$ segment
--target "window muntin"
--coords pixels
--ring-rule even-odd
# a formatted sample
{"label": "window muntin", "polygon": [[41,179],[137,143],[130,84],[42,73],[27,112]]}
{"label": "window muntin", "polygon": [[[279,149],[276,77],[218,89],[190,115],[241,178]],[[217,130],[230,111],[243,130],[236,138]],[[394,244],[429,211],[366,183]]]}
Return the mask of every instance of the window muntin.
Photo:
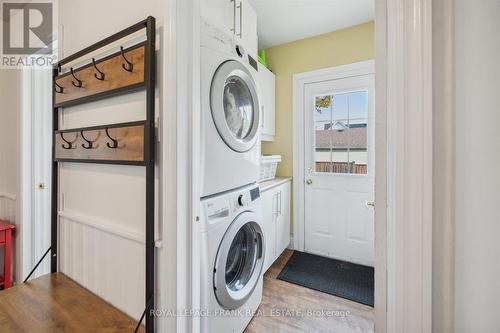
{"label": "window muntin", "polygon": [[319,173],[358,174],[366,174],[368,166],[367,142],[368,138],[368,92],[363,90],[315,96],[314,105],[314,122],[315,144],[314,151],[315,171]]}

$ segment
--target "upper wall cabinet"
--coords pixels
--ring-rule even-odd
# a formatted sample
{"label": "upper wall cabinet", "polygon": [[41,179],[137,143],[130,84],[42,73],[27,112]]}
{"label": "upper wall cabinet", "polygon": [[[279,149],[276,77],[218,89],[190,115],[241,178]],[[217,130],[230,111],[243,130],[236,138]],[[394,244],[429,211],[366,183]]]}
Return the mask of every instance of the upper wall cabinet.
{"label": "upper wall cabinet", "polygon": [[257,82],[260,95],[261,121],[261,141],[274,141],[275,133],[275,75],[271,71],[258,62],[258,71]]}
{"label": "upper wall cabinet", "polygon": [[257,16],[255,11],[246,0],[201,0],[201,16],[209,20],[229,35],[233,35],[237,44],[242,45],[246,52],[255,59],[257,58],[258,47],[257,28]]}
{"label": "upper wall cabinet", "polygon": [[234,15],[233,4],[228,0],[201,0],[200,7],[201,12],[201,16],[208,19],[213,24],[217,26],[225,32],[229,34],[233,34],[232,30],[235,24],[234,21]]}
{"label": "upper wall cabinet", "polygon": [[257,24],[257,15],[255,11],[251,6],[246,0],[232,0],[236,3],[237,13],[236,11],[237,24],[235,28],[235,34],[240,43],[243,45],[249,55],[250,55],[255,59],[257,59],[258,49]]}

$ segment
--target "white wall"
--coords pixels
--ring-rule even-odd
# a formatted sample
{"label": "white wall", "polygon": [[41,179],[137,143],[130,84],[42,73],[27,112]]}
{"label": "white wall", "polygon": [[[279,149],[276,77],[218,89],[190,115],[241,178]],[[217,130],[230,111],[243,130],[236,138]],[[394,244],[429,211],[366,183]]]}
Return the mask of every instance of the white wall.
{"label": "white wall", "polygon": [[[144,308],[145,254],[144,249],[145,227],[145,171],[144,167],[63,163],[60,167],[60,270],[98,295],[136,319],[140,317]],[[161,143],[158,152],[158,174],[162,169],[165,160],[174,172],[163,176],[162,189],[157,190],[157,206],[172,207],[175,180],[170,177],[175,174],[175,140],[171,140],[175,127],[175,121],[165,123],[164,119],[175,119],[175,108],[167,108],[172,99],[166,89],[171,73],[165,72],[168,51],[165,50],[165,42],[171,33],[168,19],[169,1],[152,0],[144,1],[94,0],[88,1],[64,0],[59,2],[60,57],[65,57],[107,36],[144,19],[149,15],[155,16],[157,29],[157,71],[156,112],[162,124]],[[134,93],[74,107],[65,108],[61,114],[60,129],[145,119],[145,91]],[[157,252],[157,275],[163,278],[157,282],[157,307],[175,309],[175,239],[169,238]],[[156,214],[157,224],[157,238],[175,234],[175,209],[165,213],[158,210]],[[175,318],[161,318],[159,332],[170,332],[174,330]],[[114,44],[115,50],[121,45],[128,46],[144,37],[139,34],[136,39]]]}
{"label": "white wall", "polygon": [[499,174],[500,156],[500,56],[500,1],[496,0],[470,1],[460,0],[455,3],[456,101],[456,217],[455,300],[455,332],[462,333],[498,332],[500,327],[500,284],[499,280],[500,272],[500,216],[498,207],[500,200],[500,178]]}
{"label": "white wall", "polygon": [[[17,229],[14,234],[13,251],[13,282],[20,277],[21,261],[20,251],[21,243],[19,236],[21,231],[19,208],[20,196],[20,176],[19,172],[20,164],[20,129],[21,107],[21,71],[12,69],[2,69],[0,72],[0,218],[8,221],[16,225]],[[0,267],[3,267],[3,247],[0,251],[2,254],[0,261]]]}

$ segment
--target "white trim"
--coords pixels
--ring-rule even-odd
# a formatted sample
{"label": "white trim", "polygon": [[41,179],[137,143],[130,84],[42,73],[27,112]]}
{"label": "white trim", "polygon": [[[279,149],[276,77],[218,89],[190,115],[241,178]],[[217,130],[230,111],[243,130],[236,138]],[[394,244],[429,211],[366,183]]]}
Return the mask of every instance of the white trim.
{"label": "white trim", "polygon": [[31,270],[34,257],[34,244],[32,216],[33,198],[32,184],[33,180],[32,171],[33,128],[32,124],[34,112],[33,108],[34,96],[35,92],[32,71],[24,68],[21,72],[21,111],[19,121],[19,202],[18,206],[19,212],[17,223],[19,237],[17,237],[19,245],[16,245],[16,254],[18,267],[17,278],[17,283],[21,283]]}
{"label": "white trim", "polygon": [[[145,244],[145,238],[144,234],[140,232],[130,228],[128,228],[114,222],[107,220],[93,217],[73,211],[64,210],[66,211],[59,211],[57,215],[63,219],[59,219],[59,223],[67,223],[64,219],[77,223],[82,224],[95,229],[126,239],[137,242],[138,243]],[[161,247],[161,240],[156,239],[155,242],[156,247]]]}
{"label": "white trim", "polygon": [[383,291],[382,297],[375,296],[374,302],[375,322],[375,332],[387,332],[387,292],[388,288],[387,283],[387,194],[387,121],[386,102],[387,52],[386,43],[387,26],[386,22],[387,12],[385,0],[376,0],[376,21],[375,26],[376,52],[375,56],[376,60],[375,69],[376,73],[375,78],[375,149],[376,153],[375,166],[375,222],[375,270],[374,275],[375,290]]}
{"label": "white trim", "polygon": [[[177,230],[185,222],[177,218],[178,196],[177,190],[178,174],[176,157],[177,151],[177,87],[176,80],[177,72],[176,68],[177,50],[177,1],[169,1],[164,15],[160,33],[160,53],[163,61],[158,61],[163,67],[158,69],[158,87],[160,94],[161,107],[159,108],[158,137],[160,152],[158,158],[160,162],[158,170],[159,174],[159,212],[160,220],[158,234],[162,241],[156,241],[157,253],[157,282],[157,286],[156,309],[175,309],[179,300],[185,297],[178,287],[177,272],[182,269],[177,268],[174,272],[172,268],[184,264],[178,258],[180,245],[178,241]],[[179,318],[168,318],[156,317],[156,331],[161,332],[175,332]]]}
{"label": "white trim", "polygon": [[293,189],[293,205],[294,209],[293,220],[293,245],[295,250],[304,251],[304,191],[305,193],[304,180],[305,169],[304,160],[304,115],[303,108],[304,88],[306,84],[351,77],[374,74],[375,72],[375,60],[369,60],[360,62],[317,70],[300,73],[293,75]]}
{"label": "white trim", "polygon": [[378,202],[376,208],[387,210],[387,332],[432,332],[432,288],[431,284],[432,274],[432,35],[431,27],[432,15],[432,0],[418,0],[398,1],[378,0],[380,5],[387,10],[386,14],[387,34],[381,37],[387,40],[386,90],[387,110],[387,206],[382,208]]}
{"label": "white trim", "polygon": [[[177,309],[200,309],[200,294],[199,223],[196,219],[199,215],[200,192],[199,181],[200,123],[200,7],[199,0],[177,1],[176,20],[176,35],[177,109],[177,208]],[[177,332],[200,332],[200,316],[177,316]]]}

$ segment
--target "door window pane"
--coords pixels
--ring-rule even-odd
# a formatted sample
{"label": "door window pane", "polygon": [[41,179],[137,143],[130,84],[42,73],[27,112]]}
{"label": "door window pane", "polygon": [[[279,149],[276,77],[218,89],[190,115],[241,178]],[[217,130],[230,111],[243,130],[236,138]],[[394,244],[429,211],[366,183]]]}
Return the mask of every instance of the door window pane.
{"label": "door window pane", "polygon": [[368,95],[367,91],[354,91],[352,92],[315,96],[314,118],[315,140],[315,171],[325,173],[367,174],[367,149]]}

